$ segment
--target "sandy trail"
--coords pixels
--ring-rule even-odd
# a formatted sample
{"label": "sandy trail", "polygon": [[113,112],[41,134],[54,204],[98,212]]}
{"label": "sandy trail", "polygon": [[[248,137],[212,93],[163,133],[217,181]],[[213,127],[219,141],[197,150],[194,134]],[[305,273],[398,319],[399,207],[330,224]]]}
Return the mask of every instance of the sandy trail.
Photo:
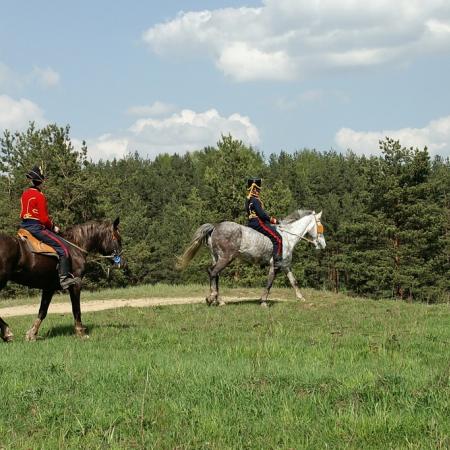
{"label": "sandy trail", "polygon": [[[119,299],[103,300],[96,300],[81,303],[81,309],[82,313],[92,312],[125,307],[151,307],[165,305],[173,305],[190,304],[205,303],[204,297],[153,297],[151,298]],[[0,308],[0,318],[29,315],[37,315],[39,308],[39,304],[34,304],[30,305],[23,305],[10,307]],[[66,303],[51,303],[49,309],[48,314],[59,314],[72,313],[70,301]],[[226,302],[234,302],[246,299],[245,298],[225,297],[221,298]]]}

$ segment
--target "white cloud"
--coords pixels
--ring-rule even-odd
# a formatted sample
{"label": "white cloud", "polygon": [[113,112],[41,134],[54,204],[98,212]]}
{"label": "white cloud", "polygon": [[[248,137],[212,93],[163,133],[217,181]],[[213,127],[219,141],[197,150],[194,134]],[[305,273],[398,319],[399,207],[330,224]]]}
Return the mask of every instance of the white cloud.
{"label": "white cloud", "polygon": [[36,66],[27,74],[21,74],[0,61],[0,90],[6,91],[19,90],[28,85],[36,84],[46,88],[57,86],[60,82],[60,74],[50,67],[43,68]]}
{"label": "white cloud", "polygon": [[280,80],[287,80],[295,78],[296,69],[294,63],[284,51],[266,52],[251,47],[245,43],[240,42],[238,43],[232,43],[229,47],[225,47],[220,55],[216,64],[225,74],[235,78],[238,81],[249,81],[255,79]]}
{"label": "white cloud", "polygon": [[165,115],[175,110],[175,106],[170,104],[159,101],[155,101],[153,104],[149,105],[136,106],[130,107],[127,111],[128,115],[141,116],[147,116],[152,117]]}
{"label": "white cloud", "polygon": [[338,131],[335,137],[335,141],[342,150],[350,149],[358,154],[380,154],[379,145],[379,141],[388,136],[400,141],[401,145],[405,147],[417,147],[419,148],[428,147],[430,154],[438,154],[444,156],[450,156],[450,116],[446,116],[432,121],[422,128],[406,128],[395,130],[367,131],[356,131],[349,128],[343,128]]}
{"label": "white cloud", "polygon": [[34,68],[31,74],[31,78],[36,80],[41,86],[46,87],[52,87],[57,86],[60,82],[60,74],[49,67],[45,68],[35,67]]}
{"label": "white cloud", "polygon": [[97,160],[104,159],[102,160],[112,159],[116,158],[119,159],[128,153],[127,149],[128,147],[129,140],[125,138],[115,138],[110,134],[105,134],[93,141],[92,145],[88,145],[88,153],[93,159]]}
{"label": "white cloud", "polygon": [[181,13],[172,20],[154,25],[143,33],[143,39],[156,54],[183,58],[197,56],[210,58],[222,72],[238,81],[263,80],[286,80],[308,76],[320,71],[341,68],[360,68],[391,63],[401,64],[421,55],[434,52],[448,52],[450,48],[450,2],[446,0],[399,0],[395,2],[388,0],[363,1],[359,0],[318,0],[310,2],[295,0],[265,0],[260,8],[229,8]]}
{"label": "white cloud", "polygon": [[18,78],[11,68],[4,64],[5,63],[0,62],[0,90],[7,91],[19,87],[20,85]]}
{"label": "white cloud", "polygon": [[0,95],[0,131],[2,132],[6,129],[10,131],[22,130],[28,127],[29,121],[35,121],[37,125],[42,126],[46,124],[47,120],[45,119],[43,110],[37,105],[31,101],[23,98],[19,100],[15,100],[7,95]]}
{"label": "white cloud", "polygon": [[142,118],[137,120],[126,132],[115,135],[104,135],[97,139],[87,140],[88,146],[88,154],[93,160],[119,158],[136,151],[145,157],[153,157],[160,153],[184,153],[188,151],[200,150],[206,146],[214,146],[220,139],[221,135],[231,134],[234,138],[239,139],[248,144],[255,145],[259,144],[259,133],[248,117],[236,113],[226,117],[221,116],[216,109],[212,109],[198,113],[191,110],[185,109],[164,118],[157,119],[153,118]]}

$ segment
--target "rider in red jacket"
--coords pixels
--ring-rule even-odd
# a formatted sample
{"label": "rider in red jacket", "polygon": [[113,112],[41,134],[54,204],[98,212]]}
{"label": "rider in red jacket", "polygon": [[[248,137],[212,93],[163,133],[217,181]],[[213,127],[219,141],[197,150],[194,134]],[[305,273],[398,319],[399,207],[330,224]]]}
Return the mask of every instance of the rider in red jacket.
{"label": "rider in red jacket", "polygon": [[28,231],[39,240],[47,244],[55,249],[59,257],[59,276],[61,288],[66,289],[73,284],[80,280],[74,277],[70,272],[70,254],[64,241],[57,235],[59,229],[52,221],[48,214],[47,200],[41,189],[45,178],[39,166],[35,166],[25,175],[33,184],[23,192],[21,199],[21,212],[20,216],[22,221],[20,226]]}

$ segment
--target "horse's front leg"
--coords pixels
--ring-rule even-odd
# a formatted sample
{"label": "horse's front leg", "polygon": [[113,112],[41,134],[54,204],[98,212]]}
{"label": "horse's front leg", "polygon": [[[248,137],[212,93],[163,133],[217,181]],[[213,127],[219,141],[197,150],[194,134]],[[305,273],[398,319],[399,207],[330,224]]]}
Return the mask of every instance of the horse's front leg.
{"label": "horse's front leg", "polygon": [[87,330],[83,325],[81,319],[81,310],[80,301],[81,287],[78,283],[73,285],[69,289],[73,315],[75,323],[74,327],[76,335],[81,338],[88,338],[89,336]]}
{"label": "horse's front leg", "polygon": [[0,317],[0,337],[3,341],[8,342],[12,341],[13,339],[13,334],[7,323]]}
{"label": "horse's front leg", "polygon": [[270,266],[267,283],[265,289],[264,289],[260,299],[260,303],[262,307],[268,307],[267,302],[270,290],[272,286],[278,269],[277,270],[275,269],[273,264],[270,265]]}
{"label": "horse's front leg", "polygon": [[40,306],[38,314],[38,318],[34,322],[31,328],[26,332],[25,339],[28,341],[35,341],[38,337],[38,333],[40,326],[42,322],[46,317],[48,312],[48,309],[55,291],[53,290],[43,290],[42,293]]}
{"label": "horse's front leg", "polygon": [[297,281],[292,271],[291,272],[291,268],[288,268],[287,272],[287,276],[291,284],[295,291],[296,297],[297,299],[301,301],[305,301],[305,299],[299,289]]}
{"label": "horse's front leg", "polygon": [[[3,341],[8,342],[12,341],[13,339],[13,334],[7,323],[0,317],[0,337]],[[7,283],[6,279],[2,277],[0,281],[0,290],[1,290],[5,287]]]}

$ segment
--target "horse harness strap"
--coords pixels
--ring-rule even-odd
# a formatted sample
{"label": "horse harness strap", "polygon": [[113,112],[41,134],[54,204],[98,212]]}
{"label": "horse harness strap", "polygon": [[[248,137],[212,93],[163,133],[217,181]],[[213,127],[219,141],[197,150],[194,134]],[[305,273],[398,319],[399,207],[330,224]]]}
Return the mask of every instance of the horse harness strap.
{"label": "horse harness strap", "polygon": [[[290,234],[294,236],[300,237],[300,239],[304,240],[312,244],[312,245],[316,245],[314,240],[304,236],[305,235],[300,235],[289,231],[284,228],[279,227],[282,231],[288,234]],[[323,234],[324,232],[324,228],[321,222],[319,221],[315,218],[315,220],[317,228],[317,233],[319,234]],[[306,230],[304,234],[308,233],[307,232]]]}
{"label": "horse harness strap", "polygon": [[88,251],[80,247],[72,242],[67,240],[67,239],[60,237],[63,241],[75,248],[81,251],[86,254],[88,254]]}
{"label": "horse harness strap", "polygon": [[314,245],[314,240],[311,239],[307,237],[298,235],[298,234],[290,232],[283,228],[282,227],[282,231],[288,234],[290,234],[294,236],[300,237],[300,239],[304,240]]}
{"label": "horse harness strap", "polygon": [[[121,256],[119,255],[123,252],[117,253],[115,252],[111,255],[99,255],[92,260],[101,259],[113,259],[117,257],[115,256]],[[68,244],[88,255],[89,252],[86,250],[80,247],[72,242],[67,240],[63,238],[60,238],[63,240]],[[113,236],[113,240],[115,240],[116,239],[114,235]]]}

